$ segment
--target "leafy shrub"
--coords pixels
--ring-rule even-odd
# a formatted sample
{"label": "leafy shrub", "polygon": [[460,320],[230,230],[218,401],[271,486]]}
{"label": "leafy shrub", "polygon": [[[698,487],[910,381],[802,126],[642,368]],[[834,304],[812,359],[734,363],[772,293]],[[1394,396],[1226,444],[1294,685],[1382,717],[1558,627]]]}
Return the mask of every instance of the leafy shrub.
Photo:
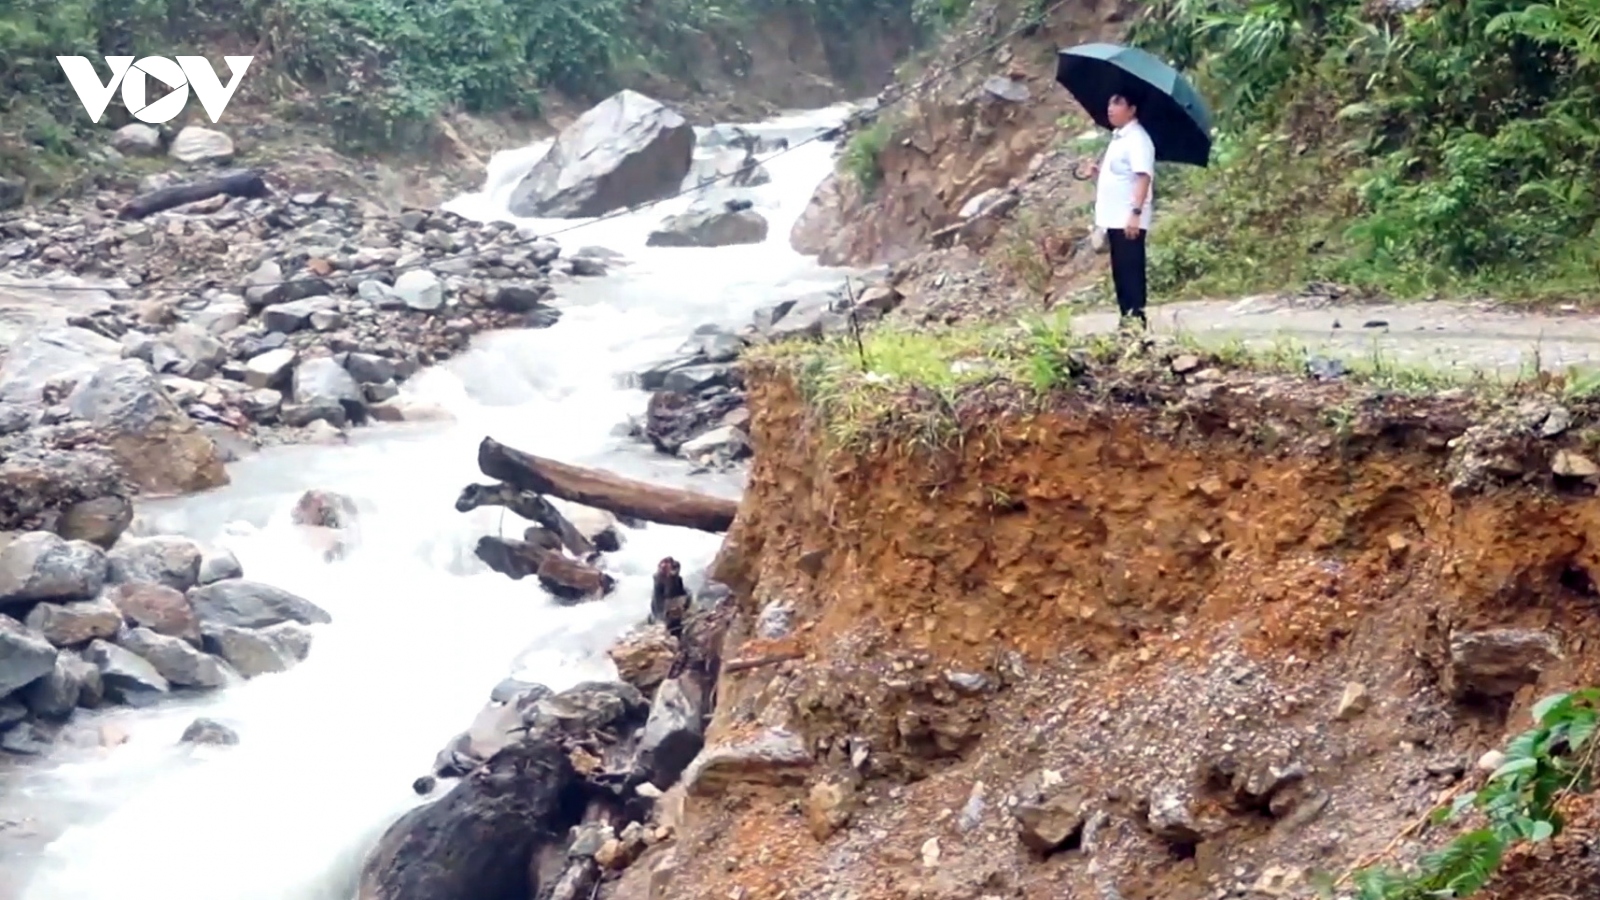
{"label": "leafy shrub", "polygon": [[880,157],[893,135],[892,124],[880,117],[870,125],[852,134],[848,140],[840,161],[842,169],[861,186],[863,190],[869,193],[876,189],[883,176]]}

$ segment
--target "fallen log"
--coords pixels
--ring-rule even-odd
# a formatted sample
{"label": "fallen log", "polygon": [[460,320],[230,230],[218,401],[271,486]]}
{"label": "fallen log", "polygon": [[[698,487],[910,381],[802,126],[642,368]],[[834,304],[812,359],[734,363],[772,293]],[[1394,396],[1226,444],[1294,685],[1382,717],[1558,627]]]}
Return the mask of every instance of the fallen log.
{"label": "fallen log", "polygon": [[487,536],[480,538],[474,553],[495,571],[517,580],[530,576],[536,577],[542,586],[560,601],[576,602],[608,595],[615,586],[615,579],[594,566],[567,557],[558,551],[524,541]]}
{"label": "fallen log", "polygon": [[568,550],[578,557],[587,557],[596,550],[595,544],[557,510],[546,498],[532,491],[518,489],[508,484],[483,485],[472,484],[464,488],[456,503],[456,509],[463,513],[482,506],[500,506],[555,533]]}
{"label": "fallen log", "polygon": [[483,474],[521,489],[608,511],[617,515],[715,533],[723,533],[729,529],[737,512],[737,501],[627,479],[607,472],[574,466],[539,457],[504,445],[486,437],[480,445],[478,463]]}
{"label": "fallen log", "polygon": [[251,198],[265,197],[270,193],[260,172],[252,170],[233,170],[208,179],[163,188],[132,198],[119,211],[119,219],[138,219],[169,209],[221,195]]}

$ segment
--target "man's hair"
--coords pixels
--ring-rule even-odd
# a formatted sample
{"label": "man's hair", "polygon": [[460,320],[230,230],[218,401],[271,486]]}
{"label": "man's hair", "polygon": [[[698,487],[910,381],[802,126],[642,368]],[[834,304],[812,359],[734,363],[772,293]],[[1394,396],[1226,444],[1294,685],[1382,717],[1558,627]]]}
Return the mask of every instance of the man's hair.
{"label": "man's hair", "polygon": [[1128,91],[1119,91],[1112,94],[1109,100],[1114,101],[1121,100],[1124,104],[1136,109],[1140,106],[1140,99],[1134,92]]}

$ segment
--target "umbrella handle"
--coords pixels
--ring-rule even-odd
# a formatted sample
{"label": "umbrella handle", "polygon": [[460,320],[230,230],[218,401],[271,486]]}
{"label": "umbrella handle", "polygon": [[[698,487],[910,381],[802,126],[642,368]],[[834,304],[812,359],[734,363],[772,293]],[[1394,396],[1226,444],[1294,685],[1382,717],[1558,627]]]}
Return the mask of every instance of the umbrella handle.
{"label": "umbrella handle", "polygon": [[1076,181],[1083,182],[1089,180],[1088,176],[1081,174],[1082,163],[1081,160],[1075,163],[1071,170],[1070,174]]}

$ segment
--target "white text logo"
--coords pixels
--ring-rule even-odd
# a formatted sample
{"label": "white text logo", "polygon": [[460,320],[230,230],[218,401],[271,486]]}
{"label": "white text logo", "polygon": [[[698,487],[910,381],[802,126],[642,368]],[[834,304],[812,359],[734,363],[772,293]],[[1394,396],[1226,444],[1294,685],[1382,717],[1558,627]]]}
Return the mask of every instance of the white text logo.
{"label": "white text logo", "polygon": [[[192,87],[213,124],[217,122],[233,96],[254,56],[224,56],[232,80],[224,87],[210,63],[201,56],[155,57],[110,56],[104,58],[111,71],[111,81],[102,83],[90,59],[82,56],[57,56],[58,60],[84,108],[94,122],[98,123],[120,84],[123,103],[134,117],[146,123],[157,124],[168,122],[184,110]],[[164,85],[168,92],[153,101],[148,101],[147,83],[150,78]]]}

